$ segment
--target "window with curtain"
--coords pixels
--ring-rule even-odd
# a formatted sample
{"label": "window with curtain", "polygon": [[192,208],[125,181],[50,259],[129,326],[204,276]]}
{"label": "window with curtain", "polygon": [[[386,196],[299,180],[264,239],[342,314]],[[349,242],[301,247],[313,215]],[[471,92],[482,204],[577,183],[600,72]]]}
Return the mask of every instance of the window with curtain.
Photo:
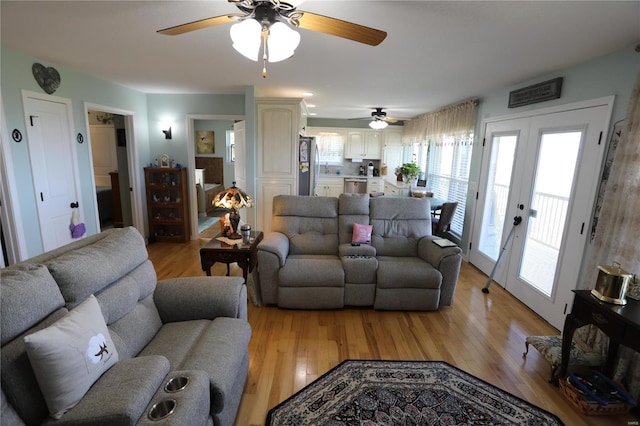
{"label": "window with curtain", "polygon": [[319,154],[319,162],[322,164],[342,164],[344,157],[344,146],[345,142],[342,134],[327,132],[323,132],[316,135],[315,136]]}
{"label": "window with curtain", "polygon": [[462,235],[469,174],[473,141],[473,131],[463,135],[442,134],[438,139],[427,142],[428,151],[426,162],[426,169],[427,185],[437,198],[449,201],[457,201],[458,205],[451,226],[451,232],[458,236]]}
{"label": "window with curtain", "polygon": [[433,192],[435,197],[448,201],[457,201],[458,205],[451,226],[451,232],[460,238],[463,231],[467,192],[475,126],[477,100],[472,100],[451,106],[435,112],[421,115],[406,123],[403,132],[403,142],[411,144],[413,148],[413,159],[425,173],[428,189]]}

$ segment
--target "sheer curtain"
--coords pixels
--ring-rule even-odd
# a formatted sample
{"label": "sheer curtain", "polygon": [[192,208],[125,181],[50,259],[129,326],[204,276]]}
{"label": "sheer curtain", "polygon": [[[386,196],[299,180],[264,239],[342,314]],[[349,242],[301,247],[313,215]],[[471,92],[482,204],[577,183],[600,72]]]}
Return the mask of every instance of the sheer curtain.
{"label": "sheer curtain", "polygon": [[428,188],[437,198],[449,201],[458,201],[458,206],[451,225],[451,232],[458,236],[462,235],[464,220],[466,198],[475,124],[476,124],[478,100],[471,100],[462,103],[450,106],[438,111],[421,115],[404,124],[402,139],[404,144],[410,144],[413,148],[414,160],[425,173]]}

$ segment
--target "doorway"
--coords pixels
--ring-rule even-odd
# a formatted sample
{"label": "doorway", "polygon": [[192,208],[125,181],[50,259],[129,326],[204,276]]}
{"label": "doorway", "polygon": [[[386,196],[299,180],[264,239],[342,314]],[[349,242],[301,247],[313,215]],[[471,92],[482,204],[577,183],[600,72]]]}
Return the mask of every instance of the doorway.
{"label": "doorway", "polygon": [[[89,147],[91,158],[90,168],[92,173],[95,205],[95,218],[99,228],[106,229],[114,225],[116,221],[101,223],[100,207],[98,203],[99,191],[98,187],[118,188],[122,214],[122,226],[133,226],[143,235],[145,235],[141,189],[141,183],[140,170],[134,135],[134,129],[133,112],[97,104],[85,103],[85,112],[87,133],[89,137]],[[94,160],[96,156],[102,156],[112,148],[111,143],[115,143],[116,151],[117,177],[110,174],[113,170],[113,165],[105,165]],[[105,145],[94,146],[94,140],[96,136],[100,138],[104,137],[110,141]],[[113,179],[114,183],[109,182],[104,179]],[[96,174],[103,176],[99,179],[96,178]]]}
{"label": "doorway", "polygon": [[129,194],[130,183],[128,169],[128,158],[126,148],[126,136],[124,116],[91,109],[88,113],[91,157],[92,158],[96,195],[98,218],[101,231],[115,227],[123,227],[133,225],[132,219],[131,200]]}
{"label": "doorway", "polygon": [[[191,228],[191,239],[214,236],[217,232],[213,232],[218,224],[215,219],[209,227],[210,231],[201,233],[199,229],[207,225],[202,223],[209,217],[216,217],[223,216],[226,212],[212,210],[210,205],[213,196],[225,188],[230,187],[235,178],[233,157],[235,152],[228,144],[228,132],[234,130],[234,123],[239,120],[243,120],[245,116],[225,115],[187,114],[187,152],[188,158]],[[196,136],[198,131],[213,132],[213,152],[199,152]],[[205,168],[200,184],[198,189],[198,168]],[[199,228],[199,223],[203,224]]]}
{"label": "doorway", "polygon": [[[485,192],[480,194],[475,222],[469,261],[489,275],[502,251],[503,257],[494,277],[495,281],[532,309],[556,328],[561,329],[567,309],[572,299],[571,290],[576,287],[591,221],[605,148],[603,136],[607,129],[612,103],[612,97],[592,104],[569,106],[560,111],[543,111],[527,117],[511,117],[486,123],[485,142],[480,183]],[[508,236],[513,231],[512,240],[506,245]]]}

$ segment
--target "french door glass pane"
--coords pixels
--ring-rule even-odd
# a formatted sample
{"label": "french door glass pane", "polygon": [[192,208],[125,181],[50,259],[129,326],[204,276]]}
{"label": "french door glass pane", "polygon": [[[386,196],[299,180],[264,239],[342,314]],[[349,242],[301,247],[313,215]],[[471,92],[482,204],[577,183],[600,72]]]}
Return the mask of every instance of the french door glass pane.
{"label": "french door glass pane", "polygon": [[514,135],[493,136],[490,168],[486,190],[482,224],[479,241],[479,251],[496,261],[499,254],[510,186],[515,152],[518,137]]}
{"label": "french door glass pane", "polygon": [[520,278],[546,295],[551,296],[553,289],[559,253],[567,216],[570,197],[573,185],[582,132],[546,133],[542,135],[537,162],[531,204],[531,212],[529,218],[520,271]]}

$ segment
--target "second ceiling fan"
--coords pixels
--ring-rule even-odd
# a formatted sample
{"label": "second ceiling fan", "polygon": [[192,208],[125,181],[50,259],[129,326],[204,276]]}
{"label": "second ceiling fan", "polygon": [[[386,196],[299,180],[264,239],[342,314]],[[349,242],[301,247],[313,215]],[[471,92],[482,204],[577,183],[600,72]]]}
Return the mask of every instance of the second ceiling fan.
{"label": "second ceiling fan", "polygon": [[263,77],[266,77],[266,62],[277,62],[291,57],[300,40],[300,35],[290,27],[301,28],[336,36],[373,46],[379,45],[386,37],[387,33],[383,31],[338,19],[296,9],[292,4],[278,0],[227,0],[236,6],[242,13],[217,16],[187,23],[163,29],[156,32],[166,35],[178,35],[223,24],[234,23],[231,29],[231,37],[233,41],[233,47],[244,56],[257,62],[261,45],[263,49]]}
{"label": "second ceiling fan", "polygon": [[376,130],[381,130],[387,127],[388,123],[395,123],[401,121],[407,121],[411,120],[408,118],[392,117],[387,115],[387,114],[382,107],[375,107],[371,113],[370,117],[366,117],[354,118],[356,120],[371,120],[369,124],[370,127]]}

